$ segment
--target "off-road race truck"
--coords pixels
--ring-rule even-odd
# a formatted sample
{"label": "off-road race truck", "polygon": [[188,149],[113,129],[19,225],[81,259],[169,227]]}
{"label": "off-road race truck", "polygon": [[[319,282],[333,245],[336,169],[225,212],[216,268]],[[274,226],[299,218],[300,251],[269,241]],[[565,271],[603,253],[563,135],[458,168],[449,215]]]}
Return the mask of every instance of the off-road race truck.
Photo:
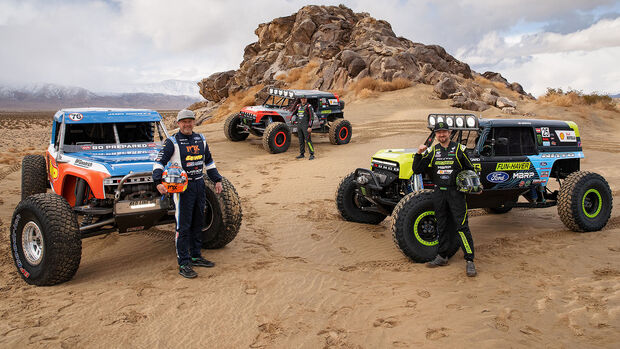
{"label": "off-road race truck", "polygon": [[[425,144],[430,147],[434,139],[433,128],[436,122],[444,121],[450,126],[452,140],[466,147],[467,153],[480,177],[484,190],[480,195],[467,195],[467,209],[484,208],[487,212],[499,214],[506,213],[514,207],[542,208],[556,205],[561,221],[571,230],[581,232],[601,230],[608,222],[612,208],[612,193],[606,180],[599,174],[580,170],[580,159],[584,158],[579,130],[575,122],[565,121],[521,119],[481,119],[471,114],[429,114],[428,127],[432,131]],[[435,257],[438,243],[432,198],[433,185],[428,174],[413,176],[412,165],[416,149],[387,149],[378,151],[372,158],[371,169],[359,168],[345,177],[340,183],[336,193],[337,207],[344,220],[378,225],[388,215],[392,216],[391,230],[395,244],[407,257],[416,262],[425,262]],[[455,239],[451,251],[451,256],[458,251],[459,245]],[[551,190],[552,179],[556,180],[558,189]],[[448,229],[457,229],[452,221]],[[522,195],[527,201],[517,202]]]}
{"label": "off-road race truck", "polygon": [[291,142],[291,134],[297,135],[297,125],[293,114],[295,106],[299,103],[301,98],[306,98],[313,108],[315,116],[312,125],[313,133],[328,133],[330,142],[336,145],[349,143],[352,135],[352,128],[350,122],[344,119],[343,113],[344,103],[336,94],[314,90],[283,90],[269,87],[267,100],[260,106],[251,106],[243,108],[239,113],[229,116],[224,123],[224,133],[229,140],[234,142],[243,141],[251,134],[262,138],[263,148],[271,153],[281,153],[287,151]]}
{"label": "off-road race truck", "polygon": [[[159,113],[151,110],[126,109],[84,108],[61,110],[54,114],[50,142],[45,155],[26,155],[22,162],[21,200],[13,214],[10,231],[11,252],[18,271],[27,283],[37,285],[53,285],[70,280],[79,268],[82,246],[81,239],[118,230],[121,233],[148,229],[156,225],[175,223],[175,207],[171,197],[159,195],[151,177],[153,165],[165,139],[169,136]],[[233,240],[239,231],[242,218],[241,204],[236,190],[227,179],[223,179],[223,193],[216,195],[213,184],[205,174],[204,179],[207,188],[203,242],[203,248],[221,248]]]}

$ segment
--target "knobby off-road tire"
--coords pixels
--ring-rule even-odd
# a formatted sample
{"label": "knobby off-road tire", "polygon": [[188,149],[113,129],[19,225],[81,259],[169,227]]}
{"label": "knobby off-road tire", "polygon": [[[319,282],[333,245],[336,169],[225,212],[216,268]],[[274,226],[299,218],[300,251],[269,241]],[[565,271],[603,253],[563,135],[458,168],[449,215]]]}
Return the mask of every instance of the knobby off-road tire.
{"label": "knobby off-road tire", "polygon": [[29,196],[34,194],[45,193],[48,187],[48,183],[45,158],[41,155],[26,155],[22,161],[22,173],[21,196],[22,200]]}
{"label": "knobby off-road tire", "polygon": [[51,193],[32,195],[21,201],[16,208],[12,218],[10,232],[11,251],[16,266],[23,279],[30,284],[42,286],[48,286],[58,284],[70,280],[75,274],[80,264],[82,244],[76,216],[67,201],[61,196]]}
{"label": "knobby off-road tire", "polygon": [[224,124],[224,132],[226,137],[231,141],[236,142],[245,140],[249,135],[249,133],[240,133],[237,126],[241,123],[241,119],[239,114],[234,114],[229,116],[226,120]]}
{"label": "knobby off-road tire", "polygon": [[612,194],[609,186],[606,180],[598,174],[585,171],[578,171],[571,174],[563,181],[558,198],[558,213],[562,221],[568,229],[578,232],[600,231],[607,223],[610,217],[613,205],[612,200]]}
{"label": "knobby off-road tire", "polygon": [[223,247],[235,239],[239,231],[242,220],[242,209],[240,200],[235,188],[225,177],[222,180],[223,191],[219,194],[215,194],[215,183],[210,180],[207,175],[202,176],[206,186],[205,220],[203,230],[203,248],[212,249],[217,249]]}
{"label": "knobby off-road tire", "polygon": [[380,213],[364,211],[360,209],[355,200],[364,200],[364,198],[356,198],[357,195],[355,191],[356,187],[355,180],[355,172],[353,172],[342,179],[336,192],[336,201],[337,207],[341,215],[345,220],[354,222],[370,224],[378,224],[385,219],[386,215]]}
{"label": "knobby off-road tire", "polygon": [[279,153],[286,152],[290,146],[291,140],[291,132],[289,128],[285,123],[281,122],[274,122],[269,124],[265,130],[262,139],[263,148],[271,153]]}
{"label": "knobby off-road tire", "polygon": [[[432,260],[437,255],[439,244],[432,196],[433,194],[432,190],[422,190],[422,191],[410,193],[402,199],[395,208],[392,214],[392,224],[391,226],[393,241],[403,254],[415,262],[422,263]],[[456,227],[453,221],[450,220],[447,227],[448,232],[453,232],[453,237],[448,254],[448,258],[452,257],[460,247],[459,243],[456,237]]]}
{"label": "knobby off-road tire", "polygon": [[352,135],[352,127],[349,121],[344,119],[339,119],[330,125],[329,134],[330,143],[335,145],[346,144],[350,142]]}

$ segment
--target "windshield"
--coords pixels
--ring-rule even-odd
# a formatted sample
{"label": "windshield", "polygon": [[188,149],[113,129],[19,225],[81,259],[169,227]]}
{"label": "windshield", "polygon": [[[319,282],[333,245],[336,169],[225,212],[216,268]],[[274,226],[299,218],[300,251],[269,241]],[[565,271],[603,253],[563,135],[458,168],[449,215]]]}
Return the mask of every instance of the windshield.
{"label": "windshield", "polygon": [[63,150],[66,152],[76,152],[92,150],[125,149],[132,148],[137,149],[161,146],[167,135],[165,129],[161,123],[149,121],[150,122],[111,123],[75,124],[77,123],[65,124],[63,144]]}
{"label": "windshield", "polygon": [[277,96],[270,95],[263,104],[263,105],[267,107],[278,108],[287,108],[291,107],[291,108],[295,105],[298,100],[299,99],[294,99],[285,97]]}

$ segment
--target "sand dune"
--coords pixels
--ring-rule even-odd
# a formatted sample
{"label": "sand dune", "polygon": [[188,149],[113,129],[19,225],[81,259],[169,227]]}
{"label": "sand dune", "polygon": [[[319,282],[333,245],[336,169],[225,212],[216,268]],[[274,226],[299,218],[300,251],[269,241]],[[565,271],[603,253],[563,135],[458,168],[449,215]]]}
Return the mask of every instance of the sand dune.
{"label": "sand dune", "polygon": [[[583,234],[568,231],[558,218],[556,209],[515,209],[504,215],[488,215],[481,211],[472,212],[470,223],[476,246],[478,278],[466,278],[460,251],[447,267],[435,271],[410,262],[393,245],[388,219],[375,227],[342,221],[333,202],[338,181],[356,168],[369,166],[370,156],[380,148],[417,146],[425,137],[424,121],[429,112],[461,112],[448,107],[446,102],[429,98],[431,86],[419,86],[383,94],[372,99],[348,102],[345,112],[353,124],[354,134],[351,144],[333,147],[325,135],[313,136],[318,158],[312,162],[295,159],[296,140],[287,153],[273,155],[265,153],[259,139],[251,136],[247,142],[233,143],[225,140],[221,123],[202,126],[219,169],[235,186],[243,201],[243,224],[237,239],[223,249],[204,253],[218,265],[210,270],[199,269],[199,278],[189,281],[178,276],[171,227],[165,226],[121,236],[115,233],[84,240],[81,266],[72,281],[53,287],[29,287],[18,276],[9,253],[8,225],[19,197],[21,155],[44,149],[50,129],[46,121],[20,124],[3,118],[0,163],[0,262],[0,347],[100,347],[319,348],[496,347],[616,348],[620,340],[620,217],[615,209],[605,230]],[[580,127],[586,157],[581,167],[604,175],[610,184],[617,204],[620,192],[618,113],[546,106],[532,102],[521,107],[541,118],[573,119]],[[482,116],[494,116],[488,110]]]}

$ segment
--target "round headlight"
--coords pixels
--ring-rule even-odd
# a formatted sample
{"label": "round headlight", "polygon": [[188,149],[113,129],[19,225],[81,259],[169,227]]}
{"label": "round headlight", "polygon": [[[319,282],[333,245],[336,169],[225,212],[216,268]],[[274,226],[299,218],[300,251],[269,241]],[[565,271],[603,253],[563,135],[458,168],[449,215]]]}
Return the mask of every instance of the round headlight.
{"label": "round headlight", "polygon": [[454,126],[454,119],[450,117],[447,117],[446,120],[446,124],[450,127]]}
{"label": "round headlight", "polygon": [[428,122],[430,126],[434,126],[436,124],[436,120],[434,116],[430,116],[428,119]]}
{"label": "round headlight", "polygon": [[438,116],[437,119],[437,123],[444,122],[444,120],[443,116]]}
{"label": "round headlight", "polygon": [[461,117],[457,117],[455,121],[457,127],[463,127],[464,125],[464,119]]}
{"label": "round headlight", "polygon": [[476,122],[474,117],[468,117],[467,120],[467,126],[471,128],[475,127],[475,124]]}
{"label": "round headlight", "polygon": [[272,88],[269,89],[269,94],[273,94],[274,93],[274,89]]}
{"label": "round headlight", "polygon": [[283,96],[284,95],[284,91],[282,90],[280,90],[279,93],[280,96]]}

